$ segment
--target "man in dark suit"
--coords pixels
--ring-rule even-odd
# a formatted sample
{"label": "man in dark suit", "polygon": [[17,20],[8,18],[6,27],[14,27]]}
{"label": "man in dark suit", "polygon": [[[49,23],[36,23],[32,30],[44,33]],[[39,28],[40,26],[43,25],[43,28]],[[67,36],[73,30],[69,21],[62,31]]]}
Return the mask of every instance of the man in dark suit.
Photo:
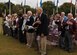
{"label": "man in dark suit", "polygon": [[48,22],[47,15],[43,13],[43,9],[41,8],[37,8],[36,11],[38,15],[38,17],[35,23],[33,24],[38,24],[37,27],[38,25],[37,29],[36,34],[37,32],[37,39],[39,50],[41,54],[42,55],[46,55],[46,47],[47,41],[48,29]]}
{"label": "man in dark suit", "polygon": [[19,41],[22,43],[24,43],[24,39],[22,31],[22,27],[24,18],[23,17],[21,12],[19,15],[18,13],[18,19],[19,17],[18,22],[18,31]]}

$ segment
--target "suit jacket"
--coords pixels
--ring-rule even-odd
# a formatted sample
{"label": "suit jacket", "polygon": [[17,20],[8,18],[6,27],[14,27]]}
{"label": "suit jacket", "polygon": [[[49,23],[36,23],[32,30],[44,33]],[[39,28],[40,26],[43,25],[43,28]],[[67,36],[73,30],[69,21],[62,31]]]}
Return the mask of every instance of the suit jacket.
{"label": "suit jacket", "polygon": [[19,17],[18,24],[18,28],[21,29],[22,29],[23,22],[24,18],[23,17]]}
{"label": "suit jacket", "polygon": [[48,19],[46,14],[42,13],[41,17],[39,17],[41,22],[42,23],[38,26],[37,31],[37,35],[45,34],[43,35],[47,36],[48,34],[48,26],[49,24]]}
{"label": "suit jacket", "polygon": [[32,15],[29,19],[30,20],[25,23],[27,24],[25,25],[32,26],[33,22],[34,24],[34,19]]}
{"label": "suit jacket", "polygon": [[[76,22],[72,19],[69,20],[69,21],[73,23],[72,25],[69,25],[69,30],[68,31],[72,34],[75,34],[76,28]],[[63,24],[63,29],[66,30],[67,30],[66,28],[68,25],[65,21]],[[67,20],[67,21],[68,21],[68,20]]]}
{"label": "suit jacket", "polygon": [[[33,25],[34,21],[34,19],[32,15],[26,23],[26,25],[31,26]],[[34,29],[29,29],[28,32],[30,33],[34,32]]]}

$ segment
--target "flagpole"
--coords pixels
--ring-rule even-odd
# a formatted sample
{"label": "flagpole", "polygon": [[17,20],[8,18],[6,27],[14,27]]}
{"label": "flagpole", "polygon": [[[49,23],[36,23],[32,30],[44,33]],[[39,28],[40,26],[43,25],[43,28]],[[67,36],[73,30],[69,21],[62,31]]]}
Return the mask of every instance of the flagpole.
{"label": "flagpole", "polygon": [[42,0],[40,0],[40,7],[42,7]]}
{"label": "flagpole", "polygon": [[9,14],[11,14],[11,4],[10,0],[9,1]]}
{"label": "flagpole", "polygon": [[26,13],[26,9],[25,4],[26,6],[26,0],[24,0],[24,15]]}
{"label": "flagpole", "polygon": [[[53,6],[53,16],[55,13],[55,8]],[[53,4],[54,4],[55,7],[55,0],[54,0]]]}
{"label": "flagpole", "polygon": [[[6,7],[4,10],[5,15],[6,17]],[[5,7],[5,3],[4,1],[4,5]]]}
{"label": "flagpole", "polygon": [[76,13],[76,0],[75,1],[75,15]]}
{"label": "flagpole", "polygon": [[37,1],[37,7],[35,8],[38,8],[38,0]]}
{"label": "flagpole", "polygon": [[77,0],[75,0],[75,15],[77,12]]}
{"label": "flagpole", "polygon": [[72,0],[71,0],[71,4],[70,13],[72,13]]}
{"label": "flagpole", "polygon": [[54,12],[55,10],[53,7],[53,15],[56,13]]}
{"label": "flagpole", "polygon": [[75,9],[75,15],[76,13],[76,7]]}
{"label": "flagpole", "polygon": [[57,6],[56,11],[58,14],[58,2],[60,1],[57,0]]}
{"label": "flagpole", "polygon": [[6,17],[6,8],[4,11]]}

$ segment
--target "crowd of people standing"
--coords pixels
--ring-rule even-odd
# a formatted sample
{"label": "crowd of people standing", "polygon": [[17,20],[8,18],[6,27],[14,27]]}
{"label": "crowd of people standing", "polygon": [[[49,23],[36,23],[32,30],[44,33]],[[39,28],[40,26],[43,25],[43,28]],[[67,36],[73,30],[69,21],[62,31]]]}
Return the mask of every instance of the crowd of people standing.
{"label": "crowd of people standing", "polygon": [[33,15],[32,11],[27,11],[27,12],[26,14],[18,13],[20,14],[15,13],[11,15],[12,14],[8,14],[8,15],[3,17],[3,34],[7,36],[11,36],[16,39],[18,39],[21,43],[25,43],[27,46],[27,47],[31,48],[33,44],[34,41],[36,46],[36,47],[38,51],[41,55],[47,55],[47,41],[50,41],[51,46],[52,45],[56,45],[60,47],[60,48],[65,50],[69,52],[72,52],[74,48],[74,43],[77,44],[77,13],[75,16],[75,18],[74,18],[72,13],[68,13],[68,14],[66,17],[64,12],[61,12],[61,14],[57,13],[56,14],[51,16],[52,17],[48,17],[47,14],[43,13],[43,9],[41,8],[37,8],[36,11],[35,15],[34,13]]}

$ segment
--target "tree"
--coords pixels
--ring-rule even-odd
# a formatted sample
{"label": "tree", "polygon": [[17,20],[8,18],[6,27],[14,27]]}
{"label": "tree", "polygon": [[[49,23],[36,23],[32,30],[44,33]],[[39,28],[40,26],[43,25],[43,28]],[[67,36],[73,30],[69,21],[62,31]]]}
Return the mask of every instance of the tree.
{"label": "tree", "polygon": [[47,15],[48,13],[48,17],[49,16],[53,14],[53,7],[55,10],[55,6],[53,2],[51,1],[46,1],[48,2],[44,2],[42,7],[46,13]]}
{"label": "tree", "polygon": [[59,8],[59,12],[63,12],[62,11],[66,13],[66,16],[69,12],[70,14],[71,4],[72,6],[72,12],[74,16],[75,12],[75,5],[70,3],[66,3],[62,4]]}
{"label": "tree", "polygon": [[[23,6],[22,6],[19,4],[16,5],[11,2],[11,11],[12,15],[14,13],[19,13],[19,12],[21,9],[23,14],[24,12],[24,8],[26,8],[26,13],[29,9],[30,10],[34,13],[35,13],[35,9],[30,7],[30,6],[27,5]],[[7,3],[0,3],[0,15],[2,15],[2,13],[5,13],[5,8],[6,10],[6,14],[10,13],[9,12],[9,2],[5,2]]]}
{"label": "tree", "polygon": [[2,16],[2,12],[4,11],[4,4],[2,3],[0,3],[0,16]]}

